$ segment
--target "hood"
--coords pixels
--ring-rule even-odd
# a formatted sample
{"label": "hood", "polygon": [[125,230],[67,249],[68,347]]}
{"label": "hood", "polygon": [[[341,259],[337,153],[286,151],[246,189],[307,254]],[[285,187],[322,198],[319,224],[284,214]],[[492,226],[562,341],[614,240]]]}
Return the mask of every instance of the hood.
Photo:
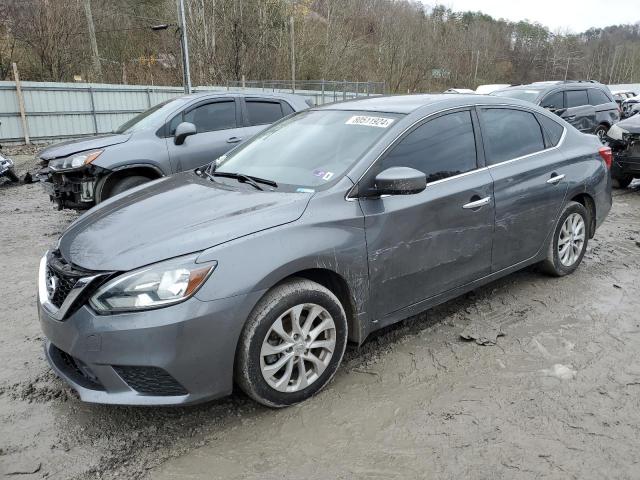
{"label": "hood", "polygon": [[191,172],[160,179],[100,204],[76,220],[62,235],[59,245],[60,252],[66,260],[84,269],[125,271],[170,258],[203,250],[258,231],[295,221],[302,215],[312,195],[307,193],[291,193],[249,190],[244,186],[233,187],[203,179]]}
{"label": "hood", "polygon": [[640,134],[640,113],[619,122],[616,125],[632,134]]}
{"label": "hood", "polygon": [[44,160],[48,160],[65,157],[78,152],[102,148],[109,146],[126,142],[131,136],[131,134],[109,134],[107,135],[95,136],[82,139],[71,140],[55,144],[44,149],[39,152],[38,157]]}

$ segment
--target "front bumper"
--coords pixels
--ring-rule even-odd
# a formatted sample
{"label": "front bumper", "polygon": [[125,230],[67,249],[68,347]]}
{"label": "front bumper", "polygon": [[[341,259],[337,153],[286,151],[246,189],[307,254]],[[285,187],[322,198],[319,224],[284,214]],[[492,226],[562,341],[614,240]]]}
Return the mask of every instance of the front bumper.
{"label": "front bumper", "polygon": [[100,316],[85,304],[74,309],[62,320],[55,318],[39,290],[38,296],[39,318],[42,330],[47,338],[45,349],[47,358],[53,370],[77,392],[82,400],[95,403],[133,405],[187,405],[221,397],[231,393],[233,386],[233,370],[236,347],[244,321],[263,292],[257,292],[206,302],[193,297],[179,304],[155,310]]}
{"label": "front bumper", "polygon": [[612,177],[617,178],[628,176],[640,177],[640,138],[633,140],[622,148],[618,148],[614,149],[614,156],[612,168]]}
{"label": "front bumper", "polygon": [[45,191],[49,196],[51,201],[55,203],[59,209],[67,208],[80,209],[85,209],[89,208],[95,204],[95,198],[94,194],[96,184],[100,177],[106,173],[99,170],[98,167],[83,167],[75,170],[59,171],[53,170],[46,166],[36,173],[36,177],[41,183]]}

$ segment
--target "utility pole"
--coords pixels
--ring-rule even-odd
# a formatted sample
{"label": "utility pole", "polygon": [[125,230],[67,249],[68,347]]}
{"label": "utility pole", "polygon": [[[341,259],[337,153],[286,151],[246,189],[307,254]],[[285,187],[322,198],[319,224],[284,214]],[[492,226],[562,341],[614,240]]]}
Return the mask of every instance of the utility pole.
{"label": "utility pole", "polygon": [[295,93],[296,83],[296,78],[295,74],[296,70],[295,59],[295,41],[294,18],[294,14],[292,13],[290,17],[290,24],[291,46],[291,71],[292,89],[292,93]]}
{"label": "utility pole", "polygon": [[570,60],[570,57],[568,57],[565,71],[564,79],[565,81],[567,80],[569,64]]}
{"label": "utility pole", "polygon": [[191,84],[189,60],[188,44],[185,15],[184,4],[184,0],[178,0],[178,6],[180,19],[181,41],[181,47],[183,59],[183,66],[184,88],[185,93],[190,94],[192,89]]}
{"label": "utility pole", "polygon": [[92,15],[91,9],[90,0],[84,0],[84,7],[88,25],[88,30],[92,52],[93,65],[94,69],[94,73],[99,81],[102,81],[102,73],[96,37],[95,32],[95,28]]}

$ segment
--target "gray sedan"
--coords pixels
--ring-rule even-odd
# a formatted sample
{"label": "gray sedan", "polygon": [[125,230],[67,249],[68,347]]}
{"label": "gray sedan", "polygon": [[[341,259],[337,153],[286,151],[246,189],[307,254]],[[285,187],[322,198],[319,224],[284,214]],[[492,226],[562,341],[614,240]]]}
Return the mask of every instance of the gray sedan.
{"label": "gray sedan", "polygon": [[39,316],[46,340],[46,355],[53,369],[89,402],[148,405],[189,404],[228,395],[235,384],[260,403],[275,407],[291,406],[312,396],[326,385],[338,369],[348,340],[360,345],[370,333],[537,262],[551,275],[570,275],[582,261],[588,242],[611,208],[611,151],[593,136],[581,133],[558,117],[528,102],[502,98],[460,95],[417,95],[352,101],[304,111],[280,121],[208,166],[151,182],[114,197],[76,220],[41,261],[39,279]]}

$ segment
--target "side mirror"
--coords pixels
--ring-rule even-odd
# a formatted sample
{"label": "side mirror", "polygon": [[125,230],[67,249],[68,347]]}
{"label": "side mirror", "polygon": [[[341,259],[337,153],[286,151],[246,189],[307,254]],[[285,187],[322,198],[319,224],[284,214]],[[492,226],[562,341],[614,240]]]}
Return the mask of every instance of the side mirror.
{"label": "side mirror", "polygon": [[197,132],[196,126],[192,123],[188,122],[181,122],[176,128],[174,136],[174,145],[182,145],[187,137],[196,134]]}
{"label": "side mirror", "polygon": [[376,192],[381,195],[406,195],[418,193],[422,191],[426,188],[426,175],[422,172],[412,168],[406,167],[391,167],[378,174],[375,178],[375,182]]}

